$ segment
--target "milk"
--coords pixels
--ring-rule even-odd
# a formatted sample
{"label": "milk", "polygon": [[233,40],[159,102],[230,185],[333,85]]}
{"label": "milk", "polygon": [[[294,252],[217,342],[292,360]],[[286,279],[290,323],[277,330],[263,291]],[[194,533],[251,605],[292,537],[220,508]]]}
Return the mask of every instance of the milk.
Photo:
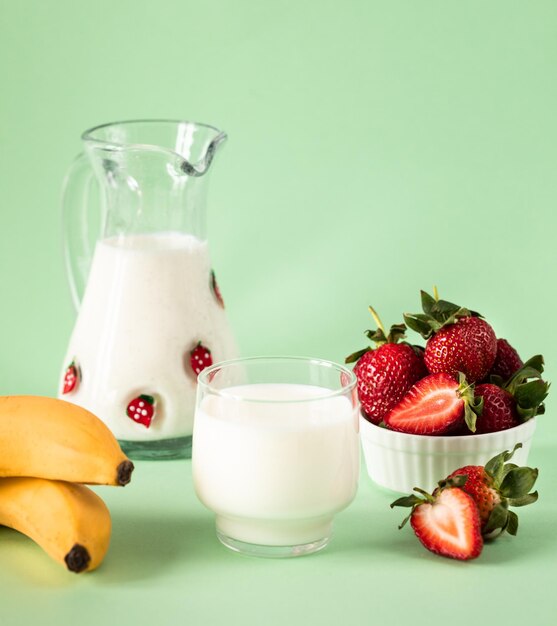
{"label": "milk", "polygon": [[[192,433],[197,378],[190,367],[189,353],[200,341],[211,350],[214,362],[237,356],[236,347],[224,311],[211,289],[211,268],[207,245],[192,235],[170,232],[157,234],[126,236],[101,240],[97,243],[85,292],[64,365],[75,360],[81,371],[82,378],[76,390],[60,397],[85,407],[97,415],[107,424],[118,439],[129,441],[148,441],[188,436]],[[141,394],[153,396],[156,402],[154,419],[148,428],[128,417],[126,410],[130,401]]]}
{"label": "milk", "polygon": [[[216,514],[217,529],[220,534],[246,543],[270,546],[301,545],[330,536],[333,515],[347,506],[355,496],[359,472],[359,447],[357,431],[357,415],[351,401],[345,395],[309,401],[304,399],[331,395],[331,391],[320,387],[294,384],[253,384],[226,388],[218,395],[205,395],[197,409],[193,439],[193,463],[194,485],[199,499]],[[286,399],[300,402],[266,402]],[[237,400],[250,397],[251,401]]]}

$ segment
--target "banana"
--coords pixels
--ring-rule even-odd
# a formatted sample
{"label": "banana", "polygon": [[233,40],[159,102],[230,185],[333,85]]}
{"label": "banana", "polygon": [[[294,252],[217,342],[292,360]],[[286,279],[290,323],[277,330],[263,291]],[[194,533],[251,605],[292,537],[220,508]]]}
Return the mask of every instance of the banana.
{"label": "banana", "polygon": [[90,484],[125,485],[130,481],[133,465],[123,452],[113,434],[101,420],[85,409],[69,402],[48,397],[28,396],[0,396],[0,477],[17,476],[28,476]]}
{"label": "banana", "polygon": [[102,499],[87,487],[62,481],[48,480],[40,478],[16,477],[12,478],[0,478],[0,524],[17,530],[31,538],[55,560],[65,565],[69,571],[78,573],[95,569],[102,562],[109,545],[111,529],[111,520],[109,512]]}

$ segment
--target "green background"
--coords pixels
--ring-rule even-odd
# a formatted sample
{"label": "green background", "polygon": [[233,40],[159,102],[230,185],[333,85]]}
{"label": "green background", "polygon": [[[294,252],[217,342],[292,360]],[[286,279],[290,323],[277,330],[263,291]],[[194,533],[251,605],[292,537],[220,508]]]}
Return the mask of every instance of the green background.
{"label": "green background", "polygon": [[[59,202],[61,182],[85,128],[108,121],[141,118],[186,118],[213,124],[228,131],[229,142],[214,167],[209,200],[209,233],[213,260],[232,324],[244,355],[283,353],[326,357],[337,361],[364,344],[363,331],[371,325],[366,305],[373,304],[387,323],[400,321],[401,312],[418,309],[418,289],[438,285],[443,296],[480,311],[524,356],[544,352],[550,381],[557,371],[557,341],[550,325],[556,303],[557,97],[557,4],[551,0],[452,1],[442,0],[311,2],[289,1],[59,1],[0,0],[0,394],[53,394],[74,318],[62,262]],[[552,450],[557,440],[552,398],[539,424],[530,460],[540,466],[540,502],[524,512],[521,533],[486,549],[479,562],[461,565],[426,554],[409,532],[395,530],[400,515],[387,509],[390,498],[363,476],[358,500],[338,520],[336,541],[323,554],[294,562],[254,561],[226,553],[214,540],[210,517],[192,495],[189,463],[139,464],[134,483],[123,491],[103,491],[115,517],[113,545],[104,567],[91,576],[71,577],[16,533],[0,532],[0,614],[9,624],[56,623],[71,617],[83,625],[102,618],[108,623],[367,623],[402,622],[404,605],[417,623],[468,623],[463,590],[475,617],[505,616],[513,624],[548,615],[553,602],[542,587],[557,583],[556,502],[550,491],[557,478]]]}

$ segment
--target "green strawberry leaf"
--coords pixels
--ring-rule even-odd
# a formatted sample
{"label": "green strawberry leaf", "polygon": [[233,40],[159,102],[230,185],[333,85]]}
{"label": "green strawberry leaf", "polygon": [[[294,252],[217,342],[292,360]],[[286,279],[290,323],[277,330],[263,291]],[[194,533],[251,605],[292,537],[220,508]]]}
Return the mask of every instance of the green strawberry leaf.
{"label": "green strawberry leaf", "polygon": [[520,422],[524,423],[539,414],[536,408],[524,408],[517,405],[516,409]]}
{"label": "green strawberry leaf", "polygon": [[505,382],[503,388],[513,395],[515,395],[517,389],[520,385],[525,384],[527,380],[534,379],[541,380],[541,373],[537,370],[533,368],[523,366],[523,367],[514,374],[513,374],[509,380]]}
{"label": "green strawberry leaf", "polygon": [[523,367],[530,367],[536,370],[541,374],[543,374],[544,368],[544,359],[542,355],[536,355],[532,357],[525,362]]}
{"label": "green strawberry leaf", "polygon": [[398,528],[399,530],[403,528],[412,516],[412,513],[409,514],[409,515],[404,518],[402,522],[398,525]]}
{"label": "green strawberry leaf", "polygon": [[388,340],[384,333],[383,329],[378,329],[374,330],[367,330],[365,333],[366,337],[371,341],[377,344],[377,345],[381,345],[386,344]]}
{"label": "green strawberry leaf", "polygon": [[407,327],[421,335],[424,339],[428,339],[441,325],[437,324],[427,316],[422,314],[408,314],[406,313],[402,316]]}
{"label": "green strawberry leaf", "polygon": [[436,288],[433,297],[423,290],[420,291],[423,314],[404,314],[404,320],[408,327],[422,335],[426,339],[443,327],[455,323],[462,317],[475,316],[482,317],[479,313],[445,300],[439,299]]}
{"label": "green strawberry leaf", "polygon": [[387,343],[396,343],[405,337],[406,326],[403,324],[396,324],[391,327],[388,336],[385,333],[384,327],[380,319],[374,309],[370,305],[369,309],[373,317],[377,324],[378,328],[374,330],[366,330],[365,335],[372,344],[375,344],[375,346],[356,351],[345,358],[345,363],[353,363],[359,360],[366,352],[374,349],[374,347],[379,347]]}
{"label": "green strawberry leaf", "polygon": [[517,449],[522,448],[522,443],[517,443],[514,447],[512,451],[505,451],[497,455],[487,462],[484,468],[487,474],[493,478],[496,488],[500,485],[506,473],[505,468],[505,463],[511,459]]}
{"label": "green strawberry leaf", "polygon": [[508,501],[509,506],[519,507],[528,505],[537,501],[538,499],[538,493],[537,491],[525,495],[518,498],[509,498]]}
{"label": "green strawberry leaf", "polygon": [[518,379],[522,382],[532,378],[536,378],[537,379],[541,378],[541,372],[537,368],[529,366],[523,365],[512,377]]}
{"label": "green strawberry leaf", "polygon": [[409,507],[413,507],[417,505],[421,504],[425,501],[414,494],[410,494],[410,495],[399,498],[390,504],[390,509],[396,506]]}
{"label": "green strawberry leaf", "polygon": [[539,470],[527,467],[518,467],[510,470],[504,478],[499,489],[500,493],[505,497],[511,499],[517,499],[527,494],[533,488],[538,476],[538,471]]}
{"label": "green strawberry leaf", "polygon": [[505,477],[507,473],[514,469],[518,468],[519,466],[513,463],[505,463],[501,476],[501,480]]}
{"label": "green strawberry leaf", "polygon": [[475,432],[477,417],[483,413],[484,397],[474,397],[474,384],[468,384],[465,375],[461,372],[459,372],[459,386],[457,390],[457,393],[464,402],[464,419],[467,426],[471,432]]}
{"label": "green strawberry leaf", "polygon": [[462,317],[468,317],[472,315],[472,312],[468,309],[444,300],[438,300],[432,310],[432,316],[443,326],[454,324]]}
{"label": "green strawberry leaf", "polygon": [[[478,415],[472,408],[468,403],[465,403],[465,412],[464,419],[467,426],[470,431],[474,433],[476,430],[476,423]],[[483,409],[483,398],[481,398],[482,407]]]}
{"label": "green strawberry leaf", "polygon": [[512,375],[510,380],[514,386],[519,385],[524,382],[530,378],[541,378],[541,372],[534,367],[530,367],[529,365],[524,365]]}
{"label": "green strawberry leaf", "polygon": [[541,379],[537,379],[532,381],[518,385],[515,390],[514,395],[516,401],[519,407],[523,409],[537,409],[542,402],[544,401],[548,394],[549,384]]}
{"label": "green strawberry leaf", "polygon": [[359,360],[363,354],[364,354],[370,350],[370,348],[367,348],[363,349],[353,353],[345,358],[345,362],[346,364],[355,362]]}
{"label": "green strawberry leaf", "polygon": [[507,508],[502,504],[497,504],[493,509],[489,517],[486,525],[484,531],[485,535],[499,528],[504,529],[507,525],[509,512]]}
{"label": "green strawberry leaf", "polygon": [[518,386],[524,383],[531,378],[540,379],[544,370],[544,360],[542,355],[536,355],[530,359],[506,381],[504,388],[514,396],[515,391]]}
{"label": "green strawberry leaf", "polygon": [[431,315],[431,312],[436,303],[436,299],[423,290],[420,291],[421,296],[421,300],[422,308],[423,312],[427,315]]}
{"label": "green strawberry leaf", "polygon": [[401,497],[390,504],[390,509],[396,506],[407,507],[411,507],[412,509],[409,515],[403,519],[401,523],[397,528],[402,529],[411,517],[415,507],[419,505],[424,503],[424,500],[413,494]]}
{"label": "green strawberry leaf", "polygon": [[439,321],[444,322],[451,318],[461,317],[469,315],[469,310],[453,303],[443,300],[437,300],[432,308],[432,315]]}
{"label": "green strawberry leaf", "polygon": [[512,511],[508,511],[507,525],[505,529],[510,535],[515,536],[517,535],[519,522],[518,521],[518,516]]}
{"label": "green strawberry leaf", "polygon": [[387,337],[387,343],[396,343],[400,340],[406,337],[406,324],[396,324],[391,326],[389,333]]}

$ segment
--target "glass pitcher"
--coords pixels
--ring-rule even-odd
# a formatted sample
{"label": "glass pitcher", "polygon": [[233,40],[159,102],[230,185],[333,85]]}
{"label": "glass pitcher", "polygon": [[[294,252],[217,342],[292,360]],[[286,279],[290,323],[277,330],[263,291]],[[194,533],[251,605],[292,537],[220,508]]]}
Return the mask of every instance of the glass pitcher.
{"label": "glass pitcher", "polygon": [[226,134],[208,125],[184,121],[126,121],[99,126],[83,133],[84,150],[71,167],[64,184],[63,201],[64,252],[71,292],[78,314],[60,376],[59,397],[85,407],[104,421],[112,431],[127,454],[133,458],[181,458],[190,456],[197,374],[214,362],[237,357],[237,348],[225,314],[223,300],[211,265],[205,229],[207,184],[214,156],[226,139]]}

